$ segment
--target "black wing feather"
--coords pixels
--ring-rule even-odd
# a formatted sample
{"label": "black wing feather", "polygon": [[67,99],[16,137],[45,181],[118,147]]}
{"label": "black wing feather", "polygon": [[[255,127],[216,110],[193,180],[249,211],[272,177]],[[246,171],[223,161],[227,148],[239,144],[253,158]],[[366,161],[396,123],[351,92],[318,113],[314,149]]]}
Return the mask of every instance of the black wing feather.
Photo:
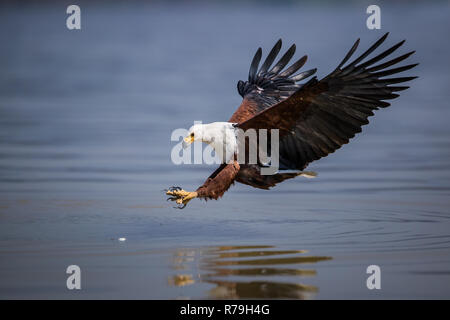
{"label": "black wing feather", "polygon": [[256,78],[257,75],[256,74],[262,55],[262,49],[260,48],[258,48],[257,52],[256,52],[251,64],[249,71],[248,81],[250,82],[254,82]]}
{"label": "black wing feather", "polygon": [[274,61],[280,50],[282,45],[282,41],[280,38],[272,49],[261,67],[259,73],[258,71],[258,75],[264,75],[268,70]]}
{"label": "black wing feather", "polygon": [[[374,65],[391,54],[404,44],[404,40],[398,43],[367,61],[363,61],[387,39],[387,33],[351,62],[347,64],[359,45],[359,38],[353,45],[336,69],[320,81],[313,78],[297,89],[287,98],[269,107],[264,108],[254,117],[239,124],[242,129],[255,128],[280,129],[280,169],[303,169],[311,162],[327,155],[338,149],[362,130],[362,126],[369,123],[368,118],[373,115],[374,110],[391,106],[386,100],[394,99],[399,96],[396,92],[404,90],[409,86],[390,86],[415,79],[416,77],[406,77],[384,78],[410,69],[418,65],[412,64],[388,69],[412,55],[415,51],[407,53],[383,63]],[[310,76],[313,72],[306,71],[293,76],[291,71],[302,63],[301,59],[281,74],[289,78],[283,78],[288,84],[282,84],[289,87],[289,81],[296,81]],[[277,80],[270,80],[277,85]],[[277,90],[283,87],[278,85]]]}
{"label": "black wing feather", "polygon": [[[294,169],[304,169],[309,163],[337,150],[362,130],[362,126],[369,123],[368,118],[373,115],[373,111],[391,105],[384,100],[396,99],[399,95],[393,92],[405,90],[409,86],[388,86],[392,84],[401,83],[415,79],[417,77],[410,77],[382,78],[409,70],[418,64],[412,64],[394,68],[386,69],[404,60],[414,53],[414,51],[405,54],[377,66],[373,65],[391,54],[404,44],[404,40],[400,42],[369,60],[363,63],[364,59],[374,51],[385,41],[388,34],[385,34],[358,58],[343,67],[356,50],[359,40],[354,44],[337,69],[318,83],[327,85],[328,90],[314,97],[305,117],[296,123],[294,135],[285,136],[280,142],[280,156],[285,168]],[[321,153],[303,155],[299,157],[297,152],[293,154],[292,149],[293,144],[298,148],[304,148],[316,146],[321,146]]]}
{"label": "black wing feather", "polygon": [[262,54],[261,48],[258,49],[253,59],[250,67],[248,81],[245,82],[240,80],[237,85],[239,94],[244,98],[255,101],[260,111],[267,108],[285,99],[301,87],[297,82],[307,78],[315,73],[316,69],[305,71],[293,76],[306,62],[307,56],[302,57],[285,70],[282,71],[292,58],[296,50],[296,46],[292,45],[274,66],[269,71],[269,69],[274,62],[282,47],[282,40],[279,39],[268,55],[259,70],[258,69]]}

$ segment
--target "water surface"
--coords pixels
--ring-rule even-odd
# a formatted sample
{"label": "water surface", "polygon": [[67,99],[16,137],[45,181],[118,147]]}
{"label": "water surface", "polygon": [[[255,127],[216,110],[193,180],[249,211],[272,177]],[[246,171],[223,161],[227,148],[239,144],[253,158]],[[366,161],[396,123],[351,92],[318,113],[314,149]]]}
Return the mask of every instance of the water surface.
{"label": "water surface", "polygon": [[[0,77],[0,298],[283,298],[304,299],[345,298],[450,298],[450,172],[449,83],[448,4],[440,3],[382,6],[382,30],[366,30],[365,4],[347,4],[342,7],[293,4],[276,6],[201,4],[148,5],[141,3],[122,5],[82,4],[82,31],[68,31],[65,26],[65,7],[53,3],[1,7],[0,26]],[[191,201],[185,210],[174,210],[161,190],[176,184],[190,191],[200,185],[216,167],[172,164],[170,134],[174,128],[191,126],[194,120],[209,122],[227,120],[240,102],[235,82],[245,79],[252,56],[259,45],[267,52],[280,36],[286,47],[295,41],[299,56],[309,54],[308,67],[318,67],[318,77],[323,77],[336,66],[356,38],[361,37],[361,46],[366,47],[388,30],[392,33],[385,46],[408,39],[398,54],[417,49],[410,61],[422,63],[409,74],[420,75],[390,108],[378,111],[368,127],[347,146],[308,167],[320,175],[315,179],[292,179],[267,192],[237,184],[219,201]],[[73,263],[82,269],[82,291],[66,290],[66,268]],[[382,290],[368,290],[366,268],[375,263],[382,271]]]}

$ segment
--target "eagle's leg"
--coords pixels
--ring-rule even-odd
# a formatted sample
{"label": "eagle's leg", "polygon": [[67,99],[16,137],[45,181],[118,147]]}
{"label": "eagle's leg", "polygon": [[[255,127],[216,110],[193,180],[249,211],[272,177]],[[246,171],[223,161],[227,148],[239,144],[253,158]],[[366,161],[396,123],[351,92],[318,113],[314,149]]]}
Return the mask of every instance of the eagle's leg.
{"label": "eagle's leg", "polygon": [[201,186],[194,192],[189,192],[184,190],[179,187],[172,187],[166,190],[166,194],[170,196],[167,200],[174,201],[178,204],[180,209],[184,208],[189,201],[195,198],[208,199],[218,199],[224,194],[233,183],[236,176],[239,171],[240,167],[237,161],[227,164],[223,164],[211,175],[207,179],[202,186]]}
{"label": "eagle's leg", "polygon": [[236,178],[236,181],[253,187],[267,190],[286,180],[294,178],[298,176],[302,176],[308,178],[314,178],[318,174],[312,171],[280,172],[273,175],[260,175],[261,169],[260,165],[245,164],[240,166],[240,170]]}
{"label": "eagle's leg", "polygon": [[167,195],[172,196],[167,199],[173,201],[175,201],[179,206],[180,204],[180,208],[184,208],[189,201],[197,197],[198,196],[197,192],[189,192],[184,190],[179,187],[171,187],[166,192]]}

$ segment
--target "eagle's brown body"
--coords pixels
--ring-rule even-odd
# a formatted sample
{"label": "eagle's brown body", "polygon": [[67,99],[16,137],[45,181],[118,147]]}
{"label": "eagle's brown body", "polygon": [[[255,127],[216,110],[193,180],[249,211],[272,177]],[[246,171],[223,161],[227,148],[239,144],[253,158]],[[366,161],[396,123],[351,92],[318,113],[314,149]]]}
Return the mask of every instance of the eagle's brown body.
{"label": "eagle's brown body", "polygon": [[[306,61],[306,55],[284,70],[295,51],[295,45],[291,46],[279,61],[269,70],[281,48],[281,39],[273,48],[259,70],[258,66],[261,59],[261,49],[259,48],[251,64],[248,82],[238,81],[238,90],[243,98],[243,102],[229,120],[241,129],[278,129],[280,138],[280,169],[303,170],[309,163],[335,151],[361,131],[361,127],[369,122],[367,118],[373,115],[373,110],[391,105],[384,101],[398,97],[394,92],[403,90],[409,87],[391,85],[411,80],[416,77],[383,78],[407,70],[418,64],[413,64],[391,69],[387,68],[408,58],[414,51],[380,64],[374,65],[398,49],[404,42],[404,40],[367,61],[361,62],[385,41],[386,34],[360,56],[345,66],[359,44],[359,38],[342,61],[334,71],[320,81],[315,76],[303,84],[297,84],[298,81],[308,78],[314,74],[316,69],[306,71],[293,75]],[[240,163],[236,161],[222,165],[194,192],[189,193],[178,189],[173,189],[167,192],[177,203],[184,204],[194,197],[209,199],[219,199],[235,181],[258,188],[267,189],[287,179],[298,176],[298,172],[280,173],[272,175],[260,175],[261,166],[257,164]]]}
{"label": "eagle's brown body", "polygon": [[[198,197],[202,198],[217,199],[223,195],[235,181],[258,188],[264,189],[268,189],[287,179],[296,177],[298,173],[280,173],[273,175],[261,175],[259,166],[248,164],[239,164],[236,160],[232,163],[228,164],[223,164],[195,191],[198,193]],[[255,103],[245,99],[240,106],[228,121],[232,123],[242,123],[245,121],[250,119],[258,113],[258,110]]]}

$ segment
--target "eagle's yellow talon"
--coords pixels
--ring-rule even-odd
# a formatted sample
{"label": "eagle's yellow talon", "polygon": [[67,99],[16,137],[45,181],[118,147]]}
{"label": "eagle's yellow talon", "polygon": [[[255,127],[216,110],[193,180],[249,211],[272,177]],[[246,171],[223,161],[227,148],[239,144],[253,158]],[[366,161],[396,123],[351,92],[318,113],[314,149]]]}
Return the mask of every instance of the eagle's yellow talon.
{"label": "eagle's yellow talon", "polygon": [[178,197],[183,197],[188,195],[190,193],[184,190],[180,189],[181,190],[174,190],[170,191],[170,190],[165,193],[168,195],[170,195]]}
{"label": "eagle's yellow talon", "polygon": [[169,190],[165,193],[168,195],[176,197],[176,199],[171,199],[174,200],[175,200],[176,203],[180,205],[186,205],[189,201],[198,196],[197,192],[189,192],[182,189],[171,189],[173,190]]}

